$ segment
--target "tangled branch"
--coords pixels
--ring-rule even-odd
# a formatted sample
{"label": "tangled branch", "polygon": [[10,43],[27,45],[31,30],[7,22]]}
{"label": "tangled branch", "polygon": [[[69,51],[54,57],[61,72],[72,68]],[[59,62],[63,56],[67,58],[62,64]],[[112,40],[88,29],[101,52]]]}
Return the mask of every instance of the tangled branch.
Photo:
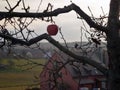
{"label": "tangled branch", "polygon": [[62,45],[47,34],[46,33],[39,36],[31,39],[28,41],[24,41],[20,39],[15,38],[8,35],[5,35],[0,33],[0,37],[2,37],[6,39],[8,39],[13,43],[11,44],[16,44],[25,45],[29,46],[38,42],[44,39],[45,39],[55,46],[68,55],[76,59],[78,62],[85,63],[89,64],[95,67],[99,70],[106,75],[107,75],[107,68],[106,68],[95,61],[94,60],[90,60],[89,58],[83,56],[79,56],[73,53],[66,48],[62,46]]}
{"label": "tangled branch", "polygon": [[12,12],[13,13],[5,12],[0,12],[0,18],[1,20],[4,18],[21,17],[20,18],[26,17],[29,18],[38,18],[49,17],[56,16],[60,14],[67,13],[73,10],[77,13],[87,22],[89,26],[97,29],[101,31],[106,32],[107,30],[107,28],[96,23],[90,18],[92,17],[90,17],[76,5],[72,3],[71,5],[67,6],[66,6],[63,8],[59,8],[55,10],[49,12],[35,13],[26,13]]}

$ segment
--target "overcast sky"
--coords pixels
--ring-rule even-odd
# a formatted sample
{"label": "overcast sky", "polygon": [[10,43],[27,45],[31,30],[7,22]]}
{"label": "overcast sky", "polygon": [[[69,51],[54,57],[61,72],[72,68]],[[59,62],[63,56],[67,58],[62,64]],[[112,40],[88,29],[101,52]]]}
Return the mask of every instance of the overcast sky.
{"label": "overcast sky", "polygon": [[[78,19],[77,18],[76,13],[72,11],[70,12],[65,14],[59,15],[56,17],[54,17],[54,19],[57,25],[62,28],[63,29],[61,29],[65,39],[70,42],[80,41],[80,35],[81,37],[80,31],[81,33],[80,29],[82,25],[81,21]],[[72,2],[76,4],[89,15],[90,15],[90,13],[88,9],[88,5],[90,7],[94,15],[94,16],[99,17],[100,15],[104,15],[102,13],[101,7],[103,7],[105,14],[108,14],[109,8],[109,6],[110,0],[72,0]],[[50,2],[54,7],[54,9],[58,8],[62,8],[63,7],[71,4],[70,0],[43,0],[43,1],[40,7],[40,11],[42,11],[46,8],[48,3]],[[38,34],[46,33],[46,30],[47,26],[51,23],[42,22],[41,24],[41,21],[37,21],[39,22],[35,22],[32,26],[31,24],[31,28],[35,29]],[[37,8],[40,2],[40,0],[25,0],[27,6],[28,4],[31,8],[31,11],[36,11]],[[8,5],[6,4],[5,0],[0,0],[3,2],[0,2],[0,10],[2,11],[6,10],[3,8]],[[60,34],[57,35],[52,38],[54,38],[59,41],[62,41]],[[14,5],[17,0],[9,0],[12,5]],[[21,9],[22,8],[17,8],[16,11],[20,11]]]}

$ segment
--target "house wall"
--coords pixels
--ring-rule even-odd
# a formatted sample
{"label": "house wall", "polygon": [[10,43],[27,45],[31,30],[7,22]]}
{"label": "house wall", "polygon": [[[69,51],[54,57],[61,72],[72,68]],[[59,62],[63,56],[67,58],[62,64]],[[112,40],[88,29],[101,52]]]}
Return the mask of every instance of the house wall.
{"label": "house wall", "polygon": [[[55,75],[56,74],[57,76],[57,72],[55,72],[55,62],[58,61],[60,62],[60,57],[56,54],[54,54],[47,64],[46,67],[45,67],[40,75],[40,86],[41,90],[50,90],[50,87],[55,83],[51,81],[54,80],[53,75],[54,74]],[[56,83],[60,82],[58,83],[63,83],[65,86],[66,84],[67,90],[78,90],[78,85],[76,81],[74,81],[71,75],[64,66],[59,72],[60,75],[61,73],[61,77],[57,77],[55,80],[58,82]],[[57,90],[56,87],[55,89],[51,89],[53,90]],[[59,66],[58,64],[57,68]],[[59,85],[58,86],[59,88]]]}
{"label": "house wall", "polygon": [[[103,89],[107,88],[107,86],[105,78],[103,75],[95,75],[91,76],[82,77],[82,79],[85,79],[83,80],[87,82],[82,84],[81,82],[80,87],[87,87],[91,90],[94,88],[101,88],[99,89],[105,88]],[[92,80],[94,82],[89,82],[89,80]],[[103,84],[104,81],[104,86]]]}
{"label": "house wall", "polygon": [[[95,83],[96,81],[94,80],[99,79],[106,78],[102,75],[93,75],[95,76],[91,75],[84,77],[80,78],[83,79],[89,80],[90,79],[94,81],[92,83],[88,83],[80,84],[80,86],[78,86],[78,82],[77,81],[76,82],[74,77],[74,80],[72,76],[71,74],[67,68],[65,67],[64,66],[61,70],[60,68],[59,74],[57,70],[57,73],[56,71],[60,66],[61,68],[61,64],[56,62],[62,62],[62,58],[57,54],[54,54],[51,58],[46,65],[47,66],[43,68],[43,70],[40,75],[40,86],[41,90],[78,90],[78,88],[84,87],[88,87],[90,89],[94,88],[95,86],[96,88]],[[62,84],[63,84],[67,86],[67,89],[59,89],[57,88],[60,86],[61,86],[60,84]],[[59,86],[56,88],[52,89],[49,88],[51,87],[55,84],[54,82],[56,81],[57,83],[57,86]],[[100,87],[101,89],[102,84],[101,86],[101,82],[100,80],[97,84],[99,85],[96,87]],[[55,79],[55,81],[53,80]],[[59,84],[59,85],[58,85],[58,82]]]}

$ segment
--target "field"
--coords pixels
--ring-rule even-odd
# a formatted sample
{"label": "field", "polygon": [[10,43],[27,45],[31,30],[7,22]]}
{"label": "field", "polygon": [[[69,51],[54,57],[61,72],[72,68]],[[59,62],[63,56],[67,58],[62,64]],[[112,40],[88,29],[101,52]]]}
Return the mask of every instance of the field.
{"label": "field", "polygon": [[39,64],[45,64],[46,60],[41,59],[39,60],[40,59],[28,60],[21,60],[23,59],[19,60],[15,59],[13,60],[3,59],[5,60],[0,60],[0,63],[7,65],[8,65],[10,66],[6,69],[1,70],[0,68],[0,90],[26,90],[24,89],[30,87],[30,88],[34,87],[38,87],[39,85],[38,86],[39,80],[39,75],[42,70],[43,67]]}

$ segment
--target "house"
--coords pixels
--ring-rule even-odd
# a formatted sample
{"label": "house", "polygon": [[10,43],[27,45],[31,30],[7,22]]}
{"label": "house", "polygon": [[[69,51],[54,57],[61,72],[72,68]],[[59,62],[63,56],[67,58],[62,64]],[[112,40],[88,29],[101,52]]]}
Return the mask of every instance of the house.
{"label": "house", "polygon": [[[40,86],[41,90],[58,90],[55,88],[56,89],[51,89],[55,86],[56,86],[55,84],[58,84],[59,82],[59,85],[57,85],[58,86],[59,90],[66,90],[66,89],[71,90],[77,90],[78,86],[77,82],[73,80],[72,75],[71,77],[70,72],[65,68],[67,67],[63,67],[59,72],[58,74],[56,70],[56,69],[60,67],[62,65],[60,59],[58,58],[60,58],[58,54],[56,54],[58,53],[54,54],[48,62],[46,66],[45,68],[44,66],[44,68],[40,75]],[[55,83],[54,82],[56,80],[58,81]],[[64,87],[65,89],[63,89]]]}
{"label": "house", "polygon": [[[40,90],[106,90],[106,85],[107,87],[106,80],[106,79],[104,75],[95,68],[89,65],[83,65],[82,63],[74,62],[70,62],[73,58],[70,57],[61,52],[60,53],[56,52],[57,53],[54,53],[47,63],[40,75]],[[95,57],[94,58],[100,62],[100,63],[104,61],[103,58],[103,56],[99,55],[95,55]],[[106,63],[102,63],[102,64],[107,65]],[[102,58],[102,60],[100,61],[99,60]],[[99,51],[98,53],[100,53]],[[93,56],[94,56],[93,54],[92,58]]]}

